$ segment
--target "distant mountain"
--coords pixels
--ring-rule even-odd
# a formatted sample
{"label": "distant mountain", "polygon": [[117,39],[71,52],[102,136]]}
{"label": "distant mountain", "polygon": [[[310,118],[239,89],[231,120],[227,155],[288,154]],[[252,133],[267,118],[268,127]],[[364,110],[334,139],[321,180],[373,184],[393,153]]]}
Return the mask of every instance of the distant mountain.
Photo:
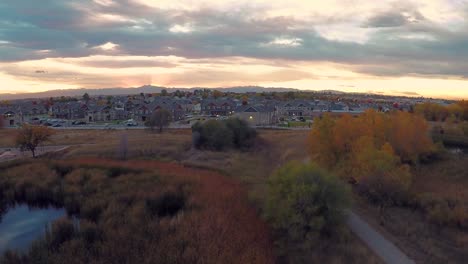
{"label": "distant mountain", "polygon": [[[90,95],[127,95],[145,93],[158,93],[165,89],[169,91],[179,90],[184,91],[192,91],[198,89],[206,89],[202,87],[186,88],[175,88],[146,85],[141,87],[131,88],[113,88],[91,89],[73,89],[51,90],[43,92],[31,93],[22,93],[14,94],[8,93],[4,94],[0,94],[0,100],[32,99],[33,98],[43,98],[67,96],[75,97],[76,96],[81,96],[86,93]],[[216,88],[205,88],[208,89],[214,89],[227,92],[243,93],[250,92],[279,92],[298,91],[297,89],[287,88],[268,88],[256,86],[242,86],[238,87]]]}

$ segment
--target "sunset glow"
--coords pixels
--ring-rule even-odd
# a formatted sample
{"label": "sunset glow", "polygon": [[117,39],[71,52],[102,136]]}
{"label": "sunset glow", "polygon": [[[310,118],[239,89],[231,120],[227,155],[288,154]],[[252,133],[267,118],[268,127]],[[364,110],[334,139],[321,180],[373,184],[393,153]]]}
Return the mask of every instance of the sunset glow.
{"label": "sunset glow", "polygon": [[468,98],[468,0],[356,1],[335,0],[331,1],[304,1],[300,0],[280,1],[265,0],[249,1],[102,0],[64,1],[60,0],[30,1],[5,0],[0,2],[0,93],[16,93],[35,92],[56,89],[86,88],[135,87],[148,84],[171,87],[220,87],[253,85],[318,90],[338,90],[350,92],[368,92],[386,94],[456,98]]}

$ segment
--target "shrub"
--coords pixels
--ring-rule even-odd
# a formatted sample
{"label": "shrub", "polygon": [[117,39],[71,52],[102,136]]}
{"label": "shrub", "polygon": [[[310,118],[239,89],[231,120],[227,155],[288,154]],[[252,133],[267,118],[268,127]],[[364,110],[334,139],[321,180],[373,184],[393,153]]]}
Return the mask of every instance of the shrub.
{"label": "shrub", "polygon": [[253,146],[255,138],[256,138],[257,134],[255,129],[251,128],[247,122],[238,118],[229,118],[229,119],[225,121],[227,128],[231,130],[233,133],[233,143],[235,147],[240,149],[244,148],[248,148],[252,146]]}
{"label": "shrub", "polygon": [[95,223],[90,222],[86,221],[81,221],[80,224],[80,235],[87,245],[89,246],[94,243],[100,241],[102,241],[103,237],[103,232],[98,227]]}
{"label": "shrub", "polygon": [[61,244],[62,244],[67,241],[72,239],[75,236],[76,232],[75,226],[71,220],[64,218],[65,219],[60,219],[53,223],[51,229],[47,231],[46,238],[47,243],[49,244],[49,248],[57,251]]}
{"label": "shrub", "polygon": [[249,126],[247,122],[237,118],[229,118],[231,119],[221,121],[215,120],[210,120],[203,123],[198,122],[192,126],[192,138],[193,146],[197,148],[203,148],[220,151],[227,148],[234,147],[238,149],[246,149],[251,147],[254,145],[257,134],[255,130]]}
{"label": "shrub", "polygon": [[[0,188],[7,191],[0,195],[0,205],[10,205],[20,201],[15,199],[15,193],[22,197],[26,189],[44,186],[53,191],[59,186],[63,192],[62,201],[68,212],[80,220],[79,226],[72,220],[63,219],[53,225],[46,233],[45,238],[35,241],[27,251],[0,257],[0,263],[117,263],[274,263],[274,260],[268,226],[258,217],[256,209],[249,205],[246,192],[236,181],[224,177],[214,172],[185,167],[177,164],[138,160],[123,162],[119,160],[83,159],[63,162],[70,165],[74,169],[62,179],[50,166],[42,166],[40,161],[7,169],[0,172]],[[108,168],[119,167],[136,172],[115,178],[107,177]]]}
{"label": "shrub", "polygon": [[346,185],[334,176],[312,164],[290,163],[280,169],[270,178],[268,188],[268,196],[266,212],[267,217],[275,229],[283,235],[287,241],[300,245],[305,249],[310,249],[316,243],[320,237],[331,237],[339,233],[345,219],[345,211],[348,207],[350,203],[350,192]]}
{"label": "shrub", "polygon": [[225,123],[215,120],[209,120],[202,124],[197,124],[193,126],[192,130],[199,133],[200,137],[197,145],[199,148],[202,147],[207,149],[220,151],[224,149],[232,146],[233,142],[233,135],[232,131],[228,129]]}
{"label": "shrub", "polygon": [[164,194],[160,197],[154,198],[150,198],[146,200],[146,205],[151,215],[156,215],[160,217],[173,216],[177,214],[181,210],[185,207],[186,200],[185,196],[181,193],[168,192]]}

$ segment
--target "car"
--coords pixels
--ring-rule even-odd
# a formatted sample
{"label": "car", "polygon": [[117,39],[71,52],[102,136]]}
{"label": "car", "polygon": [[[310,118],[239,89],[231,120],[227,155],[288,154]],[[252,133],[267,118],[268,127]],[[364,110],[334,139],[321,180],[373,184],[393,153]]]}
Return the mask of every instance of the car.
{"label": "car", "polygon": [[76,125],[86,125],[86,122],[82,121],[75,121],[71,124]]}
{"label": "car", "polygon": [[53,123],[52,127],[57,128],[58,127],[62,127],[62,125],[58,123],[54,124]]}

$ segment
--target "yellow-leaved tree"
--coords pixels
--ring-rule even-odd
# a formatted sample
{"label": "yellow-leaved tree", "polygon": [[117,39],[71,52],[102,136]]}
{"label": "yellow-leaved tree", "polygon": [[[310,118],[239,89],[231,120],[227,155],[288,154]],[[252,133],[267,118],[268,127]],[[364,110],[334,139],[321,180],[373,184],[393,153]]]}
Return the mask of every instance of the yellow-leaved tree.
{"label": "yellow-leaved tree", "polygon": [[387,114],[370,110],[357,117],[345,115],[339,118],[334,118],[326,114],[321,118],[317,118],[314,122],[314,126],[308,138],[308,144],[310,156],[313,161],[337,174],[342,178],[355,183],[362,192],[366,193],[368,197],[378,203],[383,210],[387,205],[400,202],[405,196],[411,184],[412,178],[408,163],[418,163],[420,159],[433,150],[433,144],[429,136],[428,126],[423,117],[409,113],[399,111]]}

